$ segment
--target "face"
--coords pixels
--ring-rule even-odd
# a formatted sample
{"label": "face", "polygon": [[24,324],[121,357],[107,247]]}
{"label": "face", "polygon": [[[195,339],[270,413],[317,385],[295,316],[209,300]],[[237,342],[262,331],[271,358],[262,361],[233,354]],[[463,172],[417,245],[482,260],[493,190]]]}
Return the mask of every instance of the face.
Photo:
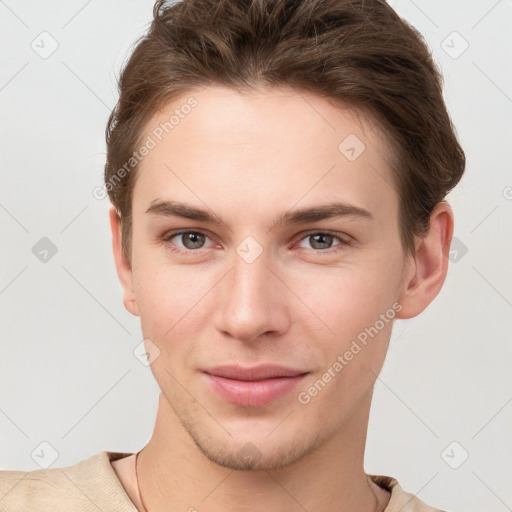
{"label": "face", "polygon": [[[340,433],[370,395],[385,357],[393,321],[399,310],[408,265],[399,240],[398,195],[393,186],[386,141],[370,120],[334,106],[321,97],[288,89],[269,89],[243,94],[216,85],[201,90],[194,90],[158,112],[147,125],[143,140],[156,142],[140,164],[133,194],[132,300],[125,303],[132,313],[139,315],[149,352],[160,350],[151,368],[163,396],[197,446],[214,462],[233,468],[275,468],[294,463]],[[177,109],[172,129],[161,129]]]}

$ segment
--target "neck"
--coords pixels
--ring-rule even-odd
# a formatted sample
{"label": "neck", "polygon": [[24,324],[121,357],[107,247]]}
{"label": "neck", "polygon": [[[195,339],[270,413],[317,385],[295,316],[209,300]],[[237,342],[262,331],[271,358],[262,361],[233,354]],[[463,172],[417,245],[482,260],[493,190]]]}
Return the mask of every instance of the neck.
{"label": "neck", "polygon": [[381,507],[388,493],[369,481],[364,471],[363,462],[367,430],[360,425],[367,425],[372,393],[362,399],[357,409],[340,430],[316,450],[290,466],[268,471],[240,471],[228,469],[209,460],[196,446],[161,393],[154,432],[149,442],[139,454],[138,461],[139,486],[147,512],[158,512],[171,509],[190,511],[207,509],[211,512],[267,512],[271,510],[290,510],[294,507],[311,512],[319,511],[328,512],[342,509],[346,512],[373,512]]}

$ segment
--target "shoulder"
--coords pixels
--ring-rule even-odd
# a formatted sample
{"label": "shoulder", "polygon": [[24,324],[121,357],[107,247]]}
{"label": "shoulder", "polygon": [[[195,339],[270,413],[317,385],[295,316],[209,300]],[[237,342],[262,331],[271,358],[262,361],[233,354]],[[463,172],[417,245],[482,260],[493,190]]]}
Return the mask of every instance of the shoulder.
{"label": "shoulder", "polygon": [[437,508],[430,506],[425,503],[415,495],[405,491],[400,485],[396,479],[392,477],[383,475],[377,475],[367,474],[373,482],[390,492],[391,496],[384,512],[393,512],[397,511],[406,512],[447,512]]}
{"label": "shoulder", "polygon": [[124,491],[110,463],[112,459],[127,455],[116,452],[103,451],[73,465],[59,468],[40,469],[31,471],[7,470],[0,470],[0,511],[17,512],[33,510],[40,512],[61,512],[68,511],[85,512],[103,510],[136,510]]}

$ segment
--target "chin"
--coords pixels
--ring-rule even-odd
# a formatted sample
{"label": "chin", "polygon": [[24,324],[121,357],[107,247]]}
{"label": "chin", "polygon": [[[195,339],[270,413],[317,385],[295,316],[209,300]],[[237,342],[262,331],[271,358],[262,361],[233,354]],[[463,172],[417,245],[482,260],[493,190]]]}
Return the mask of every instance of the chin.
{"label": "chin", "polygon": [[247,434],[243,435],[243,440],[238,440],[234,437],[219,439],[211,436],[201,435],[193,429],[187,429],[192,440],[204,456],[217,465],[233,470],[242,471],[265,471],[281,469],[292,466],[297,463],[316,450],[323,443],[322,439],[318,433],[308,439],[303,439],[302,436],[281,438],[277,434],[272,440],[260,435],[248,441]]}

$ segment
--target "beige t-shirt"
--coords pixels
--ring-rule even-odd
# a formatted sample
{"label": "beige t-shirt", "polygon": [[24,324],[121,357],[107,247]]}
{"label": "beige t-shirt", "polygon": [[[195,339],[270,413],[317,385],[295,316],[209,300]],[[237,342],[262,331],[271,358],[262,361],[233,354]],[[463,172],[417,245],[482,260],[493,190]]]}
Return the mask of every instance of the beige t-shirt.
{"label": "beige t-shirt", "polygon": [[[0,471],[0,512],[25,512],[29,511],[40,512],[138,512],[137,508],[127,495],[110,462],[132,455],[132,453],[103,451],[68,467],[33,470],[28,472],[5,470]],[[444,512],[429,506],[413,495],[404,491],[393,477],[380,475],[368,475],[376,484],[391,492],[390,500],[384,512]]]}

